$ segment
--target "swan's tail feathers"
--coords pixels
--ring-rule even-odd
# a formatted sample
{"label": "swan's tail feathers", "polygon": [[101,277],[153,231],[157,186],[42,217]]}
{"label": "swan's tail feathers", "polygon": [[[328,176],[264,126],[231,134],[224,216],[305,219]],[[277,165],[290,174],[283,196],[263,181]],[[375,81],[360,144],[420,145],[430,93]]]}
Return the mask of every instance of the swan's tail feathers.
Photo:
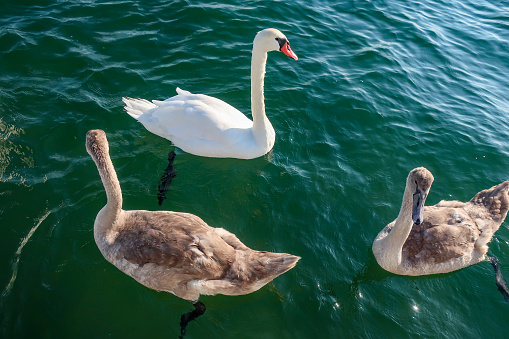
{"label": "swan's tail feathers", "polygon": [[259,251],[245,252],[245,260],[238,261],[234,265],[233,276],[230,278],[237,280],[239,284],[246,283],[252,283],[260,286],[256,286],[254,290],[257,290],[280,275],[295,267],[300,258],[300,257],[284,253],[278,253]]}
{"label": "swan's tail feathers", "polygon": [[280,275],[295,267],[300,257],[283,253],[262,252],[251,250],[237,251],[236,259],[224,277],[218,280],[209,280],[205,279],[189,281],[188,285],[197,290],[200,294],[207,295],[214,295],[218,294],[231,295],[243,295],[251,293],[259,289]]}
{"label": "swan's tail feathers", "polygon": [[295,267],[297,263],[301,258],[297,256],[289,254],[283,253],[272,253],[268,252],[267,260],[271,262],[265,267],[268,271],[273,277],[272,279],[286,272]]}
{"label": "swan's tail feathers", "polygon": [[501,223],[503,222],[507,215],[509,210],[509,181],[505,181],[505,182],[482,191],[477,194],[472,198],[470,202],[477,205],[483,205],[491,216],[493,221]]}
{"label": "swan's tail feathers", "polygon": [[124,108],[129,115],[135,119],[138,120],[140,116],[146,113],[157,106],[153,103],[147,100],[143,99],[136,99],[125,97],[123,97],[122,100],[125,104]]}
{"label": "swan's tail feathers", "polygon": [[488,257],[489,262],[491,263],[494,269],[496,276],[496,283],[497,287],[508,303],[509,301],[509,289],[506,284],[506,281],[502,274],[498,263],[498,259],[494,257]]}
{"label": "swan's tail feathers", "polygon": [[191,95],[192,93],[188,91],[184,90],[180,89],[182,88],[177,87],[176,90],[177,94],[180,95]]}

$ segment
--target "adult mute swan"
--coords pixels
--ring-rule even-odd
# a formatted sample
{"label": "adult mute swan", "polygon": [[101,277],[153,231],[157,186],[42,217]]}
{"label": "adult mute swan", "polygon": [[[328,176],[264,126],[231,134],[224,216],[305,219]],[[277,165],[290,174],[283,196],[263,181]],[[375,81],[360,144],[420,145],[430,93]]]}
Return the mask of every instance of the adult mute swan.
{"label": "adult mute swan", "polygon": [[450,201],[442,201],[434,206],[423,207],[434,178],[426,168],[421,167],[412,170],[407,177],[406,186],[400,211],[396,220],[389,224],[379,233],[374,242],[372,248],[375,257],[380,266],[391,273],[414,276],[450,272],[483,261],[488,250],[487,245],[506,217],[509,207],[509,180],[489,189],[481,191],[468,202]]}
{"label": "adult mute swan", "polygon": [[246,246],[233,234],[222,228],[213,228],[194,214],[167,211],[123,210],[121,188],[109,154],[108,141],[103,130],[90,130],[86,136],[86,148],[96,165],[106,192],[107,204],[99,211],[94,224],[94,239],[105,259],[146,287],[159,291],[166,291],[195,304],[195,310],[183,315],[181,319],[181,334],[184,334],[187,323],[205,312],[205,307],[198,299],[200,295],[244,295],[255,291],[295,266],[300,257],[288,254],[252,250]]}
{"label": "adult mute swan", "polygon": [[253,44],[251,67],[251,99],[252,121],[241,112],[225,102],[216,98],[201,94],[194,94],[177,88],[177,95],[163,101],[126,98],[122,98],[127,113],[144,125],[148,131],[172,141],[174,145],[191,154],[208,157],[250,159],[262,156],[271,150],[275,142],[275,131],[266,115],[263,91],[267,57],[267,52],[277,50],[296,60],[297,56],[291,49],[288,41],[284,34],[277,29],[269,28],[261,31],[256,35]]}

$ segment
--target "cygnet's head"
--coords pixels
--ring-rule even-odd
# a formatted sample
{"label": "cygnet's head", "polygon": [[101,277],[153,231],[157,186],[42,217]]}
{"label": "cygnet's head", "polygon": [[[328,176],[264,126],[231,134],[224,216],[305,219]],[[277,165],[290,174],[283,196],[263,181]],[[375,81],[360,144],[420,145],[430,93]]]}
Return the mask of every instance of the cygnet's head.
{"label": "cygnet's head", "polygon": [[96,130],[91,130],[87,132],[86,137],[86,148],[88,153],[95,159],[100,158],[109,152],[109,147],[106,135],[104,131],[99,129],[94,129]]}
{"label": "cygnet's head", "polygon": [[430,171],[423,167],[419,167],[412,170],[409,174],[407,180],[407,187],[411,190],[413,195],[412,214],[412,219],[415,224],[419,224],[423,222],[424,214],[424,204],[432,184],[434,180],[434,178]]}
{"label": "cygnet's head", "polygon": [[268,28],[259,32],[256,36],[253,43],[253,49],[260,49],[266,52],[279,50],[294,60],[298,60],[297,55],[291,50],[290,45],[288,40],[284,34],[278,30],[273,28]]}

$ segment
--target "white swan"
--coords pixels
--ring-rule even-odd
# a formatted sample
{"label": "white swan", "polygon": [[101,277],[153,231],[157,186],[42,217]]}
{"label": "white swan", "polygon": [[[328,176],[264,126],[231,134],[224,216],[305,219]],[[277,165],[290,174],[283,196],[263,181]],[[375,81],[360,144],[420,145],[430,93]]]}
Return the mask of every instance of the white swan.
{"label": "white swan", "polygon": [[505,219],[509,208],[509,180],[491,188],[480,192],[468,202],[450,201],[442,201],[434,206],[423,206],[433,181],[433,176],[426,168],[420,167],[411,171],[408,176],[400,212],[396,220],[389,224],[379,233],[374,242],[372,248],[375,258],[381,267],[390,272],[397,274],[415,276],[451,272],[479,262],[485,259],[488,248],[487,244]]}
{"label": "white swan", "polygon": [[127,113],[144,125],[148,131],[172,141],[174,145],[187,152],[196,155],[209,157],[250,159],[262,156],[271,150],[275,142],[275,131],[267,117],[265,111],[263,88],[267,57],[269,51],[279,50],[293,59],[298,59],[290,47],[287,38],[279,30],[270,28],[260,31],[256,36],[253,43],[251,70],[251,106],[253,120],[248,119],[243,113],[223,101],[216,98],[201,94],[194,94],[177,88],[177,95],[163,101],[126,98],[122,98]]}
{"label": "white swan", "polygon": [[139,210],[127,211],[122,209],[122,195],[120,185],[109,155],[109,147],[105,133],[101,130],[90,130],[86,136],[86,148],[96,164],[106,192],[107,202],[97,215],[94,225],[94,239],[104,258],[140,283],[154,290],[168,292],[194,303],[196,310],[183,316],[181,325],[184,332],[186,322],[206,311],[204,305],[197,300],[201,294],[208,295],[222,294],[227,295],[241,295],[254,292],[278,276],[293,268],[300,258],[291,254],[256,251],[247,247],[233,234],[224,229],[211,227],[198,217],[192,214],[166,211],[151,211]]}

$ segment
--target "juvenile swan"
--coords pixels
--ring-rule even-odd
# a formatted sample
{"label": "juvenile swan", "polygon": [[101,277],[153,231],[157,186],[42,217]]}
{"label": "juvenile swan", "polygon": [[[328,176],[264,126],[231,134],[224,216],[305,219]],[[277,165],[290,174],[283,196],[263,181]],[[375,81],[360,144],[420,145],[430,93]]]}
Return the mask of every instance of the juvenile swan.
{"label": "juvenile swan", "polygon": [[242,295],[256,291],[272,280],[295,266],[300,257],[283,253],[275,253],[253,250],[244,245],[235,235],[222,228],[211,227],[198,217],[192,214],[167,211],[123,210],[121,188],[109,154],[109,148],[106,134],[101,130],[90,130],[86,136],[86,148],[97,166],[107,197],[107,204],[99,211],[94,224],[94,236],[96,244],[106,260],[140,283],[154,290],[168,292],[193,303],[197,309],[182,316],[182,335],[187,322],[206,312],[204,305],[198,301],[200,294],[209,295],[221,294],[228,295]]}
{"label": "juvenile swan", "polygon": [[262,156],[271,150],[275,142],[275,130],[266,116],[263,91],[267,57],[267,52],[279,50],[293,59],[298,60],[296,54],[292,51],[285,35],[276,29],[269,28],[261,31],[256,35],[253,44],[251,67],[251,107],[253,120],[248,119],[243,113],[220,99],[201,94],[194,94],[177,88],[177,95],[162,101],[153,100],[152,102],[142,99],[122,98],[127,113],[144,125],[147,130],[171,141],[174,145],[191,154],[208,157],[250,159]]}
{"label": "juvenile swan", "polygon": [[487,245],[506,217],[509,207],[509,180],[491,188],[480,192],[468,202],[450,201],[442,201],[434,206],[423,206],[434,179],[432,174],[426,168],[420,167],[411,171],[408,176],[401,208],[397,219],[386,226],[377,236],[372,247],[375,257],[380,266],[391,273],[414,276],[450,272],[483,261],[488,250]]}

